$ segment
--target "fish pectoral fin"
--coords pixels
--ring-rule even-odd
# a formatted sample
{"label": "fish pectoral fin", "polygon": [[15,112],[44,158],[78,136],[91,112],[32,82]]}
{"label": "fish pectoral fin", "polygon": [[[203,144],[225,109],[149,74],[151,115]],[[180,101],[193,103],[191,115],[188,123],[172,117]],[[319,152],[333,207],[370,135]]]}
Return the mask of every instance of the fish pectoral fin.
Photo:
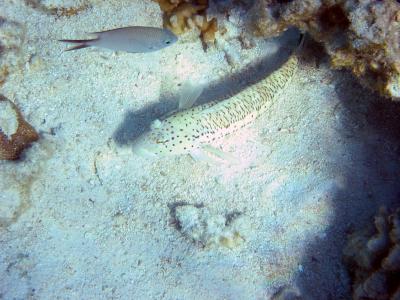
{"label": "fish pectoral fin", "polygon": [[218,162],[217,161],[209,156],[206,152],[201,149],[197,149],[193,151],[192,151],[189,153],[193,160],[197,162],[205,162],[209,164],[210,165],[214,165]]}
{"label": "fish pectoral fin", "polygon": [[197,85],[193,84],[192,80],[186,80],[182,85],[182,89],[180,94],[179,103],[179,107],[178,105],[179,110],[183,110],[191,108],[202,93],[204,89],[204,88],[203,84],[199,84]]}
{"label": "fish pectoral fin", "polygon": [[221,160],[226,163],[233,165],[236,165],[240,163],[240,160],[234,156],[217,148],[210,145],[203,145],[202,147],[197,149],[190,152],[190,156],[196,161],[200,161],[205,162],[211,165],[215,165],[221,162]]}
{"label": "fish pectoral fin", "polygon": [[162,123],[159,119],[155,119],[150,125],[150,127],[152,130],[156,129],[160,129],[162,127]]}
{"label": "fish pectoral fin", "polygon": [[214,156],[214,157],[224,161],[225,162],[231,164],[236,165],[240,163],[240,160],[231,154],[227,152],[222,151],[222,150],[217,148],[210,145],[204,145],[202,148],[202,150],[210,155]]}

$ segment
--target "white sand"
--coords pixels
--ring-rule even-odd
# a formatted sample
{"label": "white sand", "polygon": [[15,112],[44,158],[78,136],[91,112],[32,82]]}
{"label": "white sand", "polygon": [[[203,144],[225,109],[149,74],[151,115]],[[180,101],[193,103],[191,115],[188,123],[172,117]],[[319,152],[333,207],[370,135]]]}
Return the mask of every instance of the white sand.
{"label": "white sand", "polygon": [[[55,17],[26,6],[22,0],[0,2],[0,14],[8,22],[17,22],[26,34],[17,58],[19,66],[10,76],[0,92],[19,105],[24,116],[41,134],[41,140],[27,151],[20,162],[0,162],[0,299],[269,299],[282,285],[297,286],[305,296],[317,299],[342,299],[348,297],[350,289],[349,280],[341,261],[341,247],[345,244],[346,231],[368,222],[381,203],[392,204],[397,200],[399,171],[399,107],[393,103],[374,100],[376,96],[362,89],[347,72],[331,72],[325,64],[318,68],[303,64],[287,89],[275,99],[272,108],[251,127],[229,138],[223,149],[242,159],[243,164],[233,169],[220,163],[210,166],[187,157],[163,158],[150,162],[132,154],[129,144],[152,120],[175,107],[180,84],[189,76],[207,81],[211,87],[202,97],[202,101],[225,95],[237,85],[253,80],[253,72],[246,71],[247,65],[256,65],[263,57],[266,63],[279,48],[277,42],[255,41],[257,47],[243,50],[238,39],[240,19],[235,13],[225,22],[229,30],[226,38],[219,37],[218,46],[205,53],[199,40],[189,34],[176,44],[159,52],[143,54],[114,53],[96,49],[62,52],[68,46],[56,41],[62,38],[85,38],[84,33],[131,25],[161,26],[162,18],[157,4],[150,1],[92,1],[93,7],[73,17]],[[244,244],[234,249],[219,247],[200,248],[177,231],[172,209],[179,203],[203,205],[218,216],[241,212],[249,221],[250,234]]]}

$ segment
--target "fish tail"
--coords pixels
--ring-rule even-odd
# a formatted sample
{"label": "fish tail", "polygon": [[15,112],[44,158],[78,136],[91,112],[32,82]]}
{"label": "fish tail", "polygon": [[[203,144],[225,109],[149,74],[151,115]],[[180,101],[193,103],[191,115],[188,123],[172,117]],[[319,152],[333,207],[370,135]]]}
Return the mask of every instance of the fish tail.
{"label": "fish tail", "polygon": [[59,40],[60,42],[73,43],[80,44],[73,47],[67,49],[64,51],[69,51],[81,49],[86,48],[90,46],[91,46],[92,42],[93,42],[99,39],[97,37],[96,39],[80,40]]}
{"label": "fish tail", "polygon": [[79,45],[69,48],[63,51],[67,52],[65,51],[70,51],[86,48],[90,46],[91,45],[84,44],[80,44],[82,45]]}
{"label": "fish tail", "polygon": [[297,48],[295,51],[297,52],[301,52],[304,47],[305,39],[305,33],[301,32],[300,34],[299,41]]}

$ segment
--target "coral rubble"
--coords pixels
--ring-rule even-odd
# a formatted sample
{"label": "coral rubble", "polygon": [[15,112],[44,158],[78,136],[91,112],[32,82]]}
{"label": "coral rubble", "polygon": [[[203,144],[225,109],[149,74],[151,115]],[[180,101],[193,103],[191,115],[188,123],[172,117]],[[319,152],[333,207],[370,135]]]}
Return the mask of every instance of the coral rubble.
{"label": "coral rubble", "polygon": [[215,18],[208,19],[207,16],[206,11],[208,7],[208,0],[194,0],[190,1],[180,0],[154,0],[159,3],[159,5],[164,14],[164,26],[172,31],[176,34],[179,35],[193,28],[199,29],[198,30],[203,42],[208,43],[214,42],[216,33],[218,29],[217,19]]}
{"label": "coral rubble", "polygon": [[222,246],[230,249],[238,246],[244,242],[247,234],[247,225],[246,218],[241,215],[232,215],[228,217],[216,214],[212,214],[207,208],[190,205],[180,205],[175,208],[175,218],[180,232],[196,244],[204,247],[215,246]]}
{"label": "coral rubble", "polygon": [[378,91],[383,95],[400,99],[400,3],[394,0],[382,1],[360,0],[294,1],[258,0],[252,8],[251,19],[253,33],[263,36],[275,36],[292,26],[308,32],[315,40],[321,42],[330,56],[332,66],[336,68],[347,68],[352,70],[353,74],[359,78],[364,85]]}
{"label": "coral rubble", "polygon": [[400,299],[400,219],[400,208],[394,213],[389,215],[385,208],[381,208],[379,214],[375,217],[374,228],[367,229],[362,232],[357,232],[352,234],[344,251],[344,259],[349,268],[351,274],[353,278],[353,299],[374,299],[378,300],[393,299]]}
{"label": "coral rubble", "polygon": [[21,68],[22,62],[20,52],[21,46],[24,40],[25,36],[25,30],[24,26],[16,22],[0,17],[0,88],[6,81],[8,76]]}
{"label": "coral rubble", "polygon": [[0,160],[14,160],[19,158],[20,153],[34,141],[38,140],[39,136],[32,126],[26,122],[16,105],[0,94]]}
{"label": "coral rubble", "polygon": [[91,7],[91,5],[88,1],[84,0],[78,1],[68,1],[64,2],[48,0],[47,1],[41,0],[25,0],[25,4],[43,13],[60,17],[69,17],[74,16],[82,12],[83,12]]}

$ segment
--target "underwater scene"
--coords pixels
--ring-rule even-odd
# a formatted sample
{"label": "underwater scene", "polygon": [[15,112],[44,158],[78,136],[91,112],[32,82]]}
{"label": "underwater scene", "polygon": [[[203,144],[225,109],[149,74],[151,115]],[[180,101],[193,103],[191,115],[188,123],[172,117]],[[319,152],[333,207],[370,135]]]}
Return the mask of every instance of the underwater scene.
{"label": "underwater scene", "polygon": [[311,1],[242,0],[0,0],[0,299],[110,299],[221,300],[315,299],[400,300],[400,1],[344,0]]}

